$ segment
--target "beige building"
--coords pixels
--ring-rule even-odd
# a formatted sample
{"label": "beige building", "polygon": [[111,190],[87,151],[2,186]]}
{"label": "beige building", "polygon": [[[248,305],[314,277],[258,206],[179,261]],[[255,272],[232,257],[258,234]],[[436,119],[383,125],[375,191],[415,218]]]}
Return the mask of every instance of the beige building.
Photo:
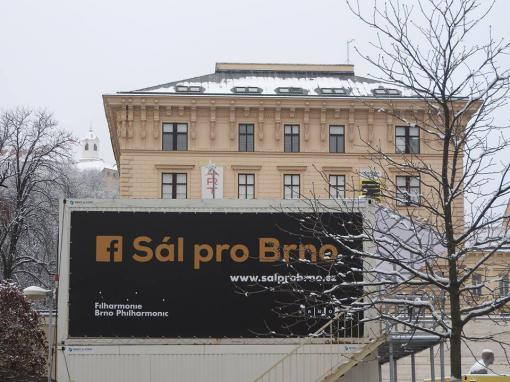
{"label": "beige building", "polygon": [[[426,118],[427,113],[422,102],[408,90],[355,75],[353,65],[243,64],[218,63],[214,73],[133,91],[104,95],[103,100],[120,177],[120,196],[127,198],[275,198],[359,196],[361,174],[373,173],[374,163],[369,154],[377,147],[397,160],[418,156],[435,168],[439,167],[441,143],[412,124]],[[423,185],[428,181],[413,174],[404,174],[393,168],[378,168],[374,174],[389,179],[394,191],[395,185],[407,195],[425,194]],[[214,180],[208,179],[203,171],[211,173],[211,164],[216,166]],[[212,196],[208,182],[213,182],[218,188]],[[385,110],[392,110],[400,115],[401,119],[394,118]],[[405,201],[396,208],[409,207]],[[462,217],[462,205],[456,209]],[[404,117],[408,124],[401,124]]]}

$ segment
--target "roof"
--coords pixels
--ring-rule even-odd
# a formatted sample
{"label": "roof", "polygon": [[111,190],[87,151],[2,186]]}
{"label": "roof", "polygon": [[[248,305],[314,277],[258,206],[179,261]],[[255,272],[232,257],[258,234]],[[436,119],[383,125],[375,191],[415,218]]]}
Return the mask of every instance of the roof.
{"label": "roof", "polygon": [[484,251],[510,252],[510,232],[507,220],[503,220],[501,225],[488,226],[477,230],[470,236],[466,245],[471,248],[471,251],[477,251],[475,250]]}
{"label": "roof", "polygon": [[79,171],[88,171],[92,170],[95,171],[100,172],[104,170],[117,171],[116,164],[110,165],[106,164],[103,159],[99,158],[92,158],[88,159],[81,159],[75,163],[76,167]]}
{"label": "roof", "polygon": [[390,354],[389,347],[390,343],[392,344],[393,358],[397,360],[406,356],[417,353],[426,349],[432,347],[440,342],[439,336],[422,332],[416,333],[392,333],[388,336],[387,341],[378,348],[378,354],[379,364],[388,363]]}
{"label": "roof", "polygon": [[[409,89],[380,81],[355,75],[353,65],[324,65],[302,64],[255,64],[217,63],[214,73],[170,82],[158,85],[135,90],[118,92],[118,94],[155,94],[210,95],[274,96],[288,96],[347,97],[375,97],[388,98],[402,98],[409,97],[416,98],[416,94]],[[324,94],[323,88],[332,89],[343,89],[346,93],[336,94]],[[301,88],[301,92],[283,94],[280,88]],[[256,92],[248,93],[234,90],[242,87],[258,88]],[[184,87],[195,87],[193,92],[184,90]],[[386,89],[393,89],[392,94],[383,94]]]}
{"label": "roof", "polygon": [[91,160],[82,159],[78,162],[76,163],[76,167],[81,171],[95,170],[96,171],[102,171],[106,166],[103,160],[98,158],[96,159],[89,159]]}
{"label": "roof", "polygon": [[262,63],[216,63],[216,72],[221,71],[248,71],[271,72],[277,71],[282,72],[282,71],[299,72],[319,72],[342,73],[347,73],[354,74],[354,66],[350,64],[341,65],[321,64],[300,64]]}

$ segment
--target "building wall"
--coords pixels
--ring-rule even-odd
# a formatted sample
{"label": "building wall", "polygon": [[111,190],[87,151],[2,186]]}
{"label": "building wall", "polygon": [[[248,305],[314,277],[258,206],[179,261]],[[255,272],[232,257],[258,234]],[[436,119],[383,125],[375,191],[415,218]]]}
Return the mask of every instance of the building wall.
{"label": "building wall", "polygon": [[[126,198],[161,198],[161,174],[165,172],[183,172],[188,174],[188,198],[201,198],[200,168],[210,161],[224,169],[224,198],[237,198],[237,173],[254,173],[256,177],[256,198],[281,198],[283,191],[283,174],[301,174],[301,192],[304,197],[316,196],[327,197],[327,175],[346,175],[347,196],[358,196],[360,187],[359,171],[377,166],[382,176],[389,178],[390,187],[399,173],[397,168],[377,163],[377,159],[369,154],[379,147],[398,163],[412,157],[395,154],[395,126],[402,123],[385,113],[376,111],[390,107],[411,123],[426,120],[426,114],[414,101],[404,100],[398,102],[377,100],[368,104],[360,100],[333,99],[309,100],[290,97],[286,99],[264,99],[256,97],[218,97],[213,96],[193,97],[179,95],[126,97],[117,95],[104,97],[114,150],[120,170],[120,196]],[[163,122],[182,122],[188,124],[188,151],[162,151],[162,126]],[[422,131],[420,158],[437,170],[441,162],[441,141]],[[255,153],[238,152],[238,126],[242,123],[253,123],[255,127]],[[284,124],[300,124],[300,153],[284,153]],[[345,132],[345,153],[329,153],[329,125],[343,125]],[[463,207],[460,202],[455,206],[457,216],[462,219]],[[427,190],[422,187],[422,193],[432,199]],[[425,211],[409,211],[425,216]],[[433,183],[422,177],[428,184]]]}

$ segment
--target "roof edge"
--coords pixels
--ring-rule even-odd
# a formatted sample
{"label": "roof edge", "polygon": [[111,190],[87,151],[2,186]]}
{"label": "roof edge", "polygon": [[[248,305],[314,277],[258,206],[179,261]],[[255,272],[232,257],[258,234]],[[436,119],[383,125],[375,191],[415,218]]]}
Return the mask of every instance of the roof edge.
{"label": "roof edge", "polygon": [[239,71],[243,72],[247,71],[252,72],[305,72],[328,73],[354,74],[354,65],[350,64],[295,64],[273,63],[216,63],[215,70],[217,72],[224,72]]}

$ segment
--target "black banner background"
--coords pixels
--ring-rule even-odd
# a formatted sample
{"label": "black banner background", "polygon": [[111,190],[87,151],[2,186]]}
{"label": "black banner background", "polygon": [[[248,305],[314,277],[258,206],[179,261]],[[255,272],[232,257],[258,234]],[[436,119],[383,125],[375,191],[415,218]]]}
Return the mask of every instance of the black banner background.
{"label": "black banner background", "polygon": [[[282,303],[294,301],[293,296],[283,291],[243,294],[231,283],[229,275],[254,275],[293,274],[284,262],[262,264],[258,257],[258,238],[263,237],[277,238],[281,244],[296,243],[311,243],[318,247],[331,241],[310,237],[312,233],[301,230],[298,216],[280,213],[248,213],[98,212],[72,211],[71,216],[70,281],[69,300],[69,337],[107,337],[222,338],[255,337],[273,332],[273,336],[290,333],[284,328],[286,320],[273,311]],[[170,236],[172,244],[177,244],[177,237],[184,237],[184,262],[160,262],[155,259],[145,264],[132,260],[134,238],[143,235],[151,237],[153,249],[166,236]],[[221,262],[212,261],[202,264],[199,270],[193,268],[193,244],[244,244],[250,249],[250,258],[245,262],[235,263],[226,252]],[[95,302],[113,304],[143,304],[143,311],[169,311],[168,317],[95,317],[94,308]],[[98,235],[123,236],[123,262],[96,262],[96,239]],[[352,234],[360,233],[361,217],[357,214],[335,214],[326,218],[330,229],[343,235],[348,227]],[[318,319],[312,326],[298,325],[291,327],[292,335],[305,335],[325,321]],[[308,274],[317,274],[321,272],[319,267],[303,264],[299,270]],[[341,296],[357,294],[354,290],[340,289],[335,294]],[[351,248],[361,248],[362,242],[358,241],[350,244]],[[339,249],[345,258],[351,258],[349,251]]]}

